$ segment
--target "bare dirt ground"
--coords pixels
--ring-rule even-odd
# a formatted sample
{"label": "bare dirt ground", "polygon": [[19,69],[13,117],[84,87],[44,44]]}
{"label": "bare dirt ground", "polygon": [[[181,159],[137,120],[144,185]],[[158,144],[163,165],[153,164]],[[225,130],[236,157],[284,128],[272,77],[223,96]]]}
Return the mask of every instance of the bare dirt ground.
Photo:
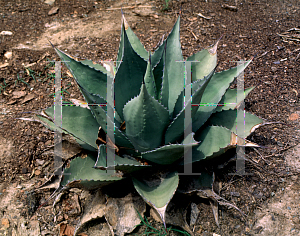
{"label": "bare dirt ground", "polygon": [[[54,88],[53,67],[48,61],[58,59],[48,41],[49,40],[57,47],[81,59],[91,59],[97,62],[109,59],[115,59],[119,42],[121,19],[121,6],[130,25],[148,50],[152,50],[156,46],[162,35],[169,32],[181,9],[181,38],[183,54],[186,57],[214,43],[220,36],[224,34],[218,50],[219,62],[219,71],[236,65],[233,61],[256,57],[245,73],[245,87],[256,86],[244,103],[247,110],[271,122],[281,122],[260,128],[251,136],[251,140],[267,148],[257,150],[249,149],[246,153],[249,160],[246,164],[247,171],[253,175],[237,176],[227,174],[233,172],[235,166],[233,162],[217,175],[221,183],[221,196],[235,204],[248,216],[244,220],[235,210],[219,207],[220,228],[216,226],[208,201],[196,202],[200,213],[193,229],[195,235],[278,235],[283,236],[300,235],[299,173],[300,169],[299,120],[300,110],[299,106],[300,92],[299,74],[300,50],[300,2],[296,0],[281,1],[247,0],[170,1],[167,11],[162,11],[166,2],[149,0],[125,1],[56,0],[52,6],[41,0],[23,1],[0,1],[0,104],[0,235],[72,235],[61,227],[75,227],[84,209],[84,202],[89,200],[89,192],[80,190],[73,190],[63,196],[61,200],[53,210],[52,201],[40,207],[52,193],[53,189],[33,191],[45,181],[53,169],[53,134],[41,125],[16,119],[27,116],[29,111],[37,111],[52,105]],[[64,67],[62,73],[63,77],[62,84],[64,99],[80,98],[77,87]],[[97,235],[109,235],[110,232],[103,219],[101,229]],[[158,227],[162,227],[150,215],[148,220]],[[142,235],[142,227],[132,233]],[[226,5],[235,6],[237,10],[226,8]],[[9,31],[11,35],[2,32]]]}

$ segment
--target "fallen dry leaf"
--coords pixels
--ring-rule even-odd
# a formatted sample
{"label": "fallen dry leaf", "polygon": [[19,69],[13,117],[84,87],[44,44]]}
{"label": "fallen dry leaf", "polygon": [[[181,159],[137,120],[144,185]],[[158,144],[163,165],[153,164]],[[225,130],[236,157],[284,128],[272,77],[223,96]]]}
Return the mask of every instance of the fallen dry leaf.
{"label": "fallen dry leaf", "polygon": [[63,223],[61,224],[60,225],[60,232],[59,236],[73,236],[74,234],[74,232],[75,228],[69,225]]}
{"label": "fallen dry leaf", "polygon": [[[62,223],[61,225],[60,223],[60,231],[59,236],[73,236],[74,234],[75,229],[74,227],[67,224]],[[84,233],[81,233],[76,235],[80,236],[88,236],[88,235]]]}
{"label": "fallen dry leaf", "polygon": [[107,197],[105,217],[109,225],[111,225],[116,235],[123,236],[127,233],[131,233],[135,228],[141,221],[137,212],[143,217],[146,210],[146,204],[140,196],[135,196],[131,193],[126,196],[122,198],[113,198]]}
{"label": "fallen dry leaf", "polygon": [[28,94],[21,102],[21,104],[25,103],[35,98],[35,95],[33,94]]}
{"label": "fallen dry leaf", "polygon": [[17,99],[22,97],[26,95],[26,92],[24,91],[15,91],[13,92],[12,93],[13,97],[11,98],[16,99]]}
{"label": "fallen dry leaf", "polygon": [[58,7],[53,7],[48,13],[49,16],[54,15],[58,13],[59,9]]}
{"label": "fallen dry leaf", "polygon": [[5,104],[10,105],[12,105],[16,103],[18,101],[14,100],[11,100]]}

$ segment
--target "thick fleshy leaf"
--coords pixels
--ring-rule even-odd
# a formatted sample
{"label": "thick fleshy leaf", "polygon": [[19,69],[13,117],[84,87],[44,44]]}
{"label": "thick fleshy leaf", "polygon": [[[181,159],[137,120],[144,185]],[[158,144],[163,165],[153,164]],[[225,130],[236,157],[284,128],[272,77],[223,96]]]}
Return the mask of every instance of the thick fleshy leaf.
{"label": "thick fleshy leaf", "polygon": [[[260,118],[250,113],[246,112],[242,110],[224,110],[226,111],[217,112],[212,115],[209,119],[207,123],[208,125],[215,126],[222,126],[227,128],[233,132],[240,135],[241,137],[246,137],[250,135],[257,127],[266,123]],[[241,116],[243,120],[238,120]],[[237,133],[237,129],[241,129],[238,131]]]}
{"label": "thick fleshy leaf", "polygon": [[242,96],[241,98],[242,100],[237,101],[237,89],[228,89],[222,98],[214,112],[225,110],[234,109],[238,107],[246,96],[256,87],[251,87],[246,89],[245,90],[243,99]]}
{"label": "thick fleshy leaf", "polygon": [[166,165],[171,164],[183,157],[186,150],[184,149],[187,147],[191,147],[196,146],[198,145],[197,141],[195,141],[193,137],[193,133],[188,136],[185,139],[182,144],[176,144],[166,145],[156,149],[146,152],[142,152],[142,158],[155,163],[162,165]]}
{"label": "thick fleshy leaf", "polygon": [[164,106],[168,108],[170,116],[171,118],[172,116],[175,104],[184,86],[184,67],[183,58],[181,50],[179,30],[180,24],[180,17],[179,17],[166,41],[165,56],[164,60],[165,60],[164,68],[162,85],[161,102]]}
{"label": "thick fleshy leaf", "polygon": [[83,88],[80,88],[83,95],[92,113],[99,124],[99,125],[103,127],[105,126],[106,128],[106,107],[107,103],[106,102],[103,98],[96,95],[94,95],[88,92]]}
{"label": "thick fleshy leaf", "polygon": [[155,51],[151,57],[151,64],[153,69],[153,73],[155,81],[156,88],[157,94],[157,98],[161,99],[161,91],[163,74],[165,61],[164,58],[165,52],[164,54],[165,49],[164,51],[166,41],[164,41],[162,45],[158,46],[160,47]]}
{"label": "thick fleshy leaf", "polygon": [[132,30],[129,26],[123,14],[123,21],[124,27],[130,43],[135,52],[141,57],[145,60],[147,61],[149,57],[148,54],[147,50],[145,49],[143,45],[140,41],[139,39]]}
{"label": "thick fleshy leaf", "polygon": [[157,99],[160,99],[161,97],[161,92],[162,82],[164,66],[164,59],[162,58],[159,62],[156,67],[153,68],[153,74],[155,81],[156,89]]}
{"label": "thick fleshy leaf", "polygon": [[127,37],[134,51],[142,58],[146,61],[148,60],[148,53],[138,38],[129,26],[123,14],[122,13],[122,17],[121,32],[120,41],[117,58],[117,62],[116,64],[118,69],[124,54],[124,35],[126,34]]}
{"label": "thick fleshy leaf", "polygon": [[[35,118],[21,118],[26,120],[38,122],[45,126],[45,127],[54,131],[58,131],[58,132],[66,134],[70,134],[77,142],[81,147],[81,148],[85,149],[89,151],[95,151],[95,147],[91,146],[85,142],[76,137],[67,131],[56,126],[53,121],[49,116],[44,113],[42,114],[38,114],[33,117]],[[68,155],[66,156],[62,156],[63,159],[68,159]],[[68,152],[69,154],[69,151]]]}
{"label": "thick fleshy leaf", "polygon": [[193,148],[193,162],[214,157],[223,154],[228,150],[232,148],[236,148],[237,145],[242,146],[259,147],[259,145],[246,140],[238,136],[230,130],[224,127],[216,126],[209,126],[204,129],[201,133],[196,136],[196,140],[201,143],[197,147]]}
{"label": "thick fleshy leaf", "polygon": [[78,157],[74,159],[70,162],[70,166],[64,169],[63,176],[61,183],[62,186],[79,187],[84,187],[88,189],[93,189],[101,187],[108,184],[122,179],[121,177],[114,176],[109,174],[104,170],[98,170],[93,168],[97,157],[97,153],[96,152],[90,153],[82,157]]}
{"label": "thick fleshy leaf", "polygon": [[142,59],[133,49],[128,39],[127,34],[124,34],[124,52],[121,63],[116,74],[115,79],[115,88],[114,86],[115,94],[115,108],[119,115],[122,121],[124,121],[123,113],[123,109],[126,103],[139,94],[141,85],[146,71],[147,66],[147,62]]}
{"label": "thick fleshy leaf", "polygon": [[[175,118],[169,126],[166,132],[165,137],[165,144],[170,143],[172,143],[179,139],[183,135],[184,131],[185,113],[186,111],[184,107],[180,112]],[[198,104],[201,100],[206,88],[210,81],[215,71],[214,69],[206,78],[201,81],[201,83],[193,94],[192,97],[192,101],[190,98],[187,102],[186,106],[189,105],[191,106],[191,102],[192,103]],[[198,106],[197,107],[193,106],[191,110],[191,117],[193,118],[197,112]],[[180,95],[178,99],[183,100],[181,96]]]}
{"label": "thick fleshy leaf", "polygon": [[151,57],[152,59],[152,64],[153,68],[155,68],[161,60],[163,55],[163,54],[165,47],[166,41],[167,40],[163,41],[161,45],[158,45],[160,46],[156,49]]}
{"label": "thick fleshy leaf", "polygon": [[54,48],[72,74],[77,83],[83,88],[93,94],[97,94],[103,98],[106,98],[107,74],[102,71],[106,70],[101,66],[101,70],[96,69],[96,66],[91,67],[87,61],[82,62],[74,60],[72,57],[66,54],[60,50],[56,48]]}
{"label": "thick fleshy leaf", "polygon": [[[62,106],[62,129],[69,134],[85,143],[96,150],[97,150],[97,146],[95,142],[98,136],[98,131],[99,125],[93,116],[90,110],[86,108],[79,107],[73,106]],[[50,124],[52,120],[52,126],[55,127],[55,124],[53,123],[54,115],[54,105],[44,111],[49,118]],[[46,122],[46,120],[43,121]]]}
{"label": "thick fleshy leaf", "polygon": [[168,204],[172,198],[175,193],[178,186],[179,181],[178,172],[170,172],[166,173],[160,177],[156,176],[148,176],[148,178],[144,177],[136,178],[132,178],[133,183],[135,188],[145,201],[156,210],[159,214],[165,226],[165,212]]}
{"label": "thick fleshy leaf", "polygon": [[162,144],[163,140],[163,136],[166,128],[169,122],[169,114],[166,108],[164,108],[161,104],[148,94],[145,84],[142,84],[141,91],[139,95],[127,103],[123,109],[124,117],[126,124],[126,134],[129,138],[137,150],[141,151],[147,151],[156,148]]}
{"label": "thick fleshy leaf", "polygon": [[[93,95],[82,89],[82,92],[85,98],[85,99],[88,103],[89,107],[91,111],[98,123],[104,131],[106,134],[107,132],[107,121],[109,121],[110,122],[109,127],[113,127],[115,129],[109,133],[114,133],[115,137],[115,141],[117,145],[122,147],[133,148],[133,146],[126,136],[123,133],[120,129],[121,122],[117,119],[118,118],[114,119],[114,124],[112,123],[112,119],[107,117],[107,111],[106,113],[107,108],[107,104],[105,104],[105,106],[101,105],[101,98],[95,95]],[[115,112],[115,117],[119,117],[116,111]]]}
{"label": "thick fleshy leaf", "polygon": [[80,61],[82,64],[87,65],[90,67],[100,71],[104,73],[105,74],[109,73],[108,72],[105,67],[99,64],[94,62],[91,60],[84,60]]}
{"label": "thick fleshy leaf", "polygon": [[158,97],[158,93],[157,92],[155,80],[152,68],[151,62],[151,58],[149,58],[149,59],[146,72],[144,79],[144,82],[147,90],[150,96],[154,97],[157,101]]}
{"label": "thick fleshy leaf", "polygon": [[194,115],[192,130],[193,128],[193,132],[196,132],[208,119],[216,108],[218,104],[230,85],[234,80],[248,65],[252,61],[248,61],[243,64],[225,71],[219,72],[214,74],[211,80],[208,84],[202,97],[200,104],[192,104],[195,105],[200,105],[195,116]]}
{"label": "thick fleshy leaf", "polygon": [[216,67],[217,63],[217,48],[219,41],[219,39],[214,45],[206,49],[204,49],[196,53],[188,58],[187,61],[200,61],[198,62],[192,62],[192,82],[203,79],[206,76]]}
{"label": "thick fleshy leaf", "polygon": [[114,161],[114,165],[107,166],[107,146],[101,144],[98,150],[98,156],[94,168],[99,169],[105,170],[109,170],[113,169],[118,171],[122,171],[124,173],[129,173],[140,170],[142,169],[151,167],[151,165],[146,165],[136,160],[132,157],[129,158],[129,156],[122,157],[115,154]]}
{"label": "thick fleshy leaf", "polygon": [[124,36],[125,32],[124,25],[123,17],[122,16],[121,32],[120,37],[120,41],[119,45],[118,52],[116,60],[116,66],[117,70],[118,70],[122,60],[124,52]]}

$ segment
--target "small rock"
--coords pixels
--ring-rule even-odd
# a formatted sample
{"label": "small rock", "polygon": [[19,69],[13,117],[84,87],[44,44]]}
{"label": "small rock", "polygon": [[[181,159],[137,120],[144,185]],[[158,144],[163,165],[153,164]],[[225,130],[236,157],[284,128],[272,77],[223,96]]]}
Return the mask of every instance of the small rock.
{"label": "small rock", "polygon": [[53,141],[49,140],[45,143],[45,146],[51,146],[52,142]]}
{"label": "small rock", "polygon": [[45,163],[45,160],[37,159],[36,158],[36,163],[41,166]]}
{"label": "small rock", "polygon": [[231,192],[231,195],[235,197],[240,197],[240,194],[237,192]]}
{"label": "small rock", "polygon": [[29,170],[25,167],[23,167],[22,170],[22,174],[26,174],[28,171]]}
{"label": "small rock", "polygon": [[35,175],[39,176],[41,173],[41,171],[40,170],[36,170],[35,173]]}
{"label": "small rock", "polygon": [[1,31],[0,35],[11,35],[14,34],[10,31]]}
{"label": "small rock", "polygon": [[29,130],[31,129],[27,130],[26,135],[30,136],[31,134],[31,130]]}
{"label": "small rock", "polygon": [[8,53],[7,51],[4,55],[4,57],[7,57],[5,58],[10,59],[12,56],[12,52],[10,50]]}
{"label": "small rock", "polygon": [[48,13],[49,16],[57,14],[59,9],[58,7],[53,7]]}
{"label": "small rock", "polygon": [[277,71],[277,67],[271,67],[271,69],[274,73],[275,72]]}
{"label": "small rock", "polygon": [[56,0],[46,0],[43,2],[49,5],[53,5],[55,1]]}
{"label": "small rock", "polygon": [[64,220],[64,217],[61,215],[60,214],[57,218],[57,221],[60,222]]}

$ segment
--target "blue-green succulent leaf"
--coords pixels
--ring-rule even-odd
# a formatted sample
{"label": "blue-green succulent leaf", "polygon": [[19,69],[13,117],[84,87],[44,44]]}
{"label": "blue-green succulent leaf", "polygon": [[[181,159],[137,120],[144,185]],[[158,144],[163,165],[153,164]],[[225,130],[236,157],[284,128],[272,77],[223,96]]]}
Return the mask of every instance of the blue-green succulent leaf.
{"label": "blue-green succulent leaf", "polygon": [[117,68],[119,67],[120,63],[122,60],[124,53],[124,35],[126,34],[127,37],[134,51],[142,58],[146,61],[148,60],[148,53],[140,41],[138,37],[137,37],[129,26],[124,16],[125,15],[122,15],[122,19],[121,32],[120,41],[117,58]]}
{"label": "blue-green succulent leaf", "polygon": [[105,67],[99,64],[94,62],[91,60],[81,60],[83,61],[79,61],[83,64],[95,69],[104,73],[105,74],[109,74],[110,77],[111,76],[113,75],[108,73],[110,73],[111,72],[107,71]]}
{"label": "blue-green succulent leaf", "polygon": [[198,80],[201,80],[211,72],[216,67],[217,63],[217,48],[219,41],[219,39],[214,45],[206,49],[204,49],[196,53],[188,58],[187,61],[199,61],[197,62],[192,62],[192,82],[194,82]]}
{"label": "blue-green succulent leaf", "polygon": [[[86,108],[79,107],[73,106],[62,106],[62,129],[69,134],[83,142],[93,148],[93,150],[97,150],[96,140],[98,136],[98,131],[99,125],[93,116],[90,110]],[[51,127],[55,127],[54,121],[54,105],[53,107],[48,108],[44,111],[49,118],[48,121],[53,123]]]}
{"label": "blue-green succulent leaf", "polygon": [[70,166],[64,169],[63,176],[62,180],[60,184],[63,186],[78,187],[83,187],[89,189],[96,189],[103,186],[122,179],[122,177],[114,176],[109,174],[104,170],[98,170],[93,168],[97,158],[97,154],[96,152],[90,153],[82,157],[78,157],[74,159],[70,162]]}
{"label": "blue-green succulent leaf", "polygon": [[133,49],[130,43],[126,34],[124,34],[124,54],[122,58],[122,63],[121,63],[115,76],[115,88],[114,86],[115,94],[115,108],[119,115],[122,121],[124,121],[123,110],[124,107],[127,102],[139,94],[141,85],[146,71],[147,66],[147,62],[142,59]]}
{"label": "blue-green succulent leaf", "polygon": [[148,54],[147,50],[145,49],[143,45],[140,41],[139,39],[132,30],[129,26],[123,14],[123,21],[124,27],[130,43],[135,52],[141,57],[145,60],[147,61],[149,57]]}
{"label": "blue-green succulent leaf", "polygon": [[[117,119],[114,119],[114,125],[112,122],[112,118],[108,118],[107,115],[106,111],[106,107],[109,104],[101,105],[101,99],[95,95],[90,94],[86,91],[82,89],[83,94],[85,98],[94,117],[103,130],[107,133],[107,121],[111,122],[109,127],[114,127],[114,131],[110,131],[115,134],[115,140],[116,144],[120,146],[129,148],[133,148],[133,146],[129,140],[123,133],[120,129],[121,122]],[[119,115],[115,112],[116,118]]]}
{"label": "blue-green succulent leaf", "polygon": [[154,176],[151,178],[142,177],[138,178],[132,178],[133,184],[135,188],[140,195],[144,200],[146,202],[156,210],[159,214],[165,226],[165,212],[168,205],[175,193],[179,183],[179,178],[178,174],[175,170],[174,172],[170,172],[165,174],[161,177]]}
{"label": "blue-green succulent leaf", "polygon": [[237,101],[237,89],[228,89],[222,98],[214,112],[225,110],[234,109],[239,106],[247,96],[255,87],[251,87],[244,90],[244,97],[241,97],[240,100]]}
{"label": "blue-green succulent leaf", "polygon": [[173,163],[183,157],[187,147],[191,147],[199,145],[198,144],[198,142],[194,140],[193,136],[194,134],[193,133],[191,134],[185,138],[182,144],[175,144],[165,145],[159,148],[146,152],[142,152],[142,158],[157,164],[164,165],[168,165]]}
{"label": "blue-green succulent leaf", "polygon": [[[200,103],[199,102],[199,107],[193,119],[193,127],[192,125],[193,132],[196,132],[208,119],[216,108],[218,104],[227,90],[230,85],[234,80],[248,65],[252,61],[248,61],[243,64],[225,71],[219,72],[214,74],[211,80],[208,84],[205,90]],[[192,103],[196,106],[197,104]]]}
{"label": "blue-green succulent leaf", "polygon": [[164,58],[164,50],[166,41],[164,41],[162,45],[158,46],[160,47],[155,51],[151,57],[151,62],[153,70],[153,76],[154,74],[156,88],[157,98],[161,100],[161,91],[163,74],[165,61]]}
{"label": "blue-green succulent leaf", "polygon": [[173,111],[177,100],[184,86],[184,65],[183,58],[181,50],[179,30],[180,24],[180,17],[179,17],[166,41],[165,54],[165,60],[162,85],[161,102],[164,106],[168,108],[170,116],[171,118],[173,115]]}
{"label": "blue-green succulent leaf", "polygon": [[148,94],[145,84],[142,84],[141,89],[140,95],[134,98],[126,104],[123,111],[126,124],[126,134],[133,144],[137,150],[142,151],[146,151],[151,150],[160,146],[163,142],[163,136],[166,128],[169,122],[169,114],[167,109],[163,107],[160,103]]}
{"label": "blue-green succulent leaf", "polygon": [[153,68],[157,67],[158,63],[162,60],[163,54],[165,47],[166,41],[167,40],[163,41],[161,45],[158,45],[160,46],[156,49],[151,57],[152,61],[152,64]]}
{"label": "blue-green succulent leaf", "polygon": [[83,88],[90,93],[95,94],[97,94],[103,98],[106,98],[106,90],[107,78],[108,74],[103,72],[105,70],[102,66],[98,65],[98,66],[102,68],[101,70],[96,69],[96,66],[91,67],[86,61],[82,62],[74,60],[72,57],[66,54],[60,50],[56,48],[55,49],[56,51],[72,74],[76,82]]}
{"label": "blue-green succulent leaf", "polygon": [[[175,118],[169,126],[166,132],[165,139],[165,144],[174,142],[182,137],[184,130],[185,114],[186,110],[184,107]],[[187,105],[193,103],[198,104],[201,100],[206,88],[210,81],[215,71],[214,69],[209,75],[207,75],[205,79],[201,80],[201,84],[198,85],[198,87],[194,93],[193,92],[192,99],[187,100]],[[191,117],[193,118],[197,112],[198,106],[193,106],[191,112]],[[180,101],[177,102],[180,103],[182,99],[183,101],[183,96],[179,96]]]}
{"label": "blue-green succulent leaf", "polygon": [[158,97],[157,95],[158,95],[156,87],[155,80],[151,64],[151,58],[149,58],[149,59],[146,72],[144,79],[144,82],[147,90],[150,96],[154,97],[157,101]]}
{"label": "blue-green succulent leaf", "polygon": [[112,165],[108,165],[107,158],[107,146],[105,145],[100,145],[98,151],[98,156],[94,168],[98,169],[107,170],[113,170],[121,171],[124,173],[131,173],[145,168],[149,168],[152,166],[150,165],[144,165],[146,164],[141,163],[134,158],[129,156],[122,156],[122,157],[116,154],[115,153],[114,160],[114,164]]}
{"label": "blue-green succulent leaf", "polygon": [[192,157],[194,162],[199,161],[203,159],[209,159],[224,154],[228,150],[232,148],[236,148],[237,145],[244,146],[259,147],[259,145],[246,140],[238,136],[233,132],[225,127],[217,126],[207,126],[203,131],[196,135],[195,139],[201,143],[197,147],[193,148],[193,153]]}
{"label": "blue-green succulent leaf", "polygon": [[[212,115],[207,122],[207,125],[216,126],[222,126],[227,128],[240,136],[245,138],[251,134],[258,127],[264,124],[266,122],[260,118],[250,113],[246,112],[242,110],[225,110],[223,111],[214,113]],[[239,120],[238,119],[242,118],[243,119]]]}

